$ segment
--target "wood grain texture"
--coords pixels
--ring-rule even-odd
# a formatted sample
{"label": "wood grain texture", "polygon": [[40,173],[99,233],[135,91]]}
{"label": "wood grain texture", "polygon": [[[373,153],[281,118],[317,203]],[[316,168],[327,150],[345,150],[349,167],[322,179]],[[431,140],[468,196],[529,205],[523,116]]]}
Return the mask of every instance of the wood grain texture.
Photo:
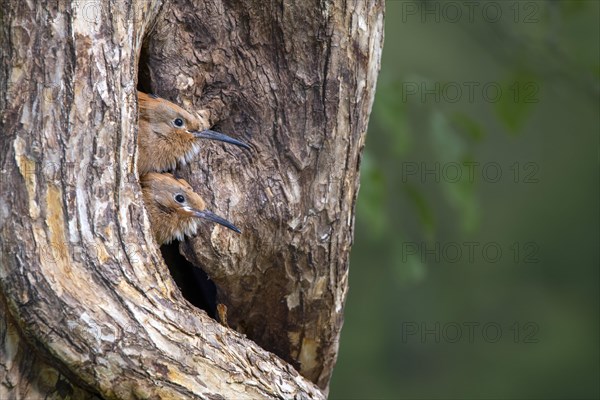
{"label": "wood grain texture", "polygon": [[[323,398],[335,362],[347,288],[348,258],[352,237],[354,204],[358,187],[358,168],[379,65],[383,24],[383,1],[275,2],[210,1],[60,2],[3,1],[0,11],[0,292],[3,305],[0,338],[4,356],[0,362],[0,397],[19,398],[19,393],[57,396],[57,382],[65,380],[79,398]],[[198,238],[181,245],[188,258],[205,269],[218,285],[220,301],[227,306],[229,325],[241,333],[223,327],[184,300],[174,284],[152,238],[135,170],[136,98],[137,59],[141,48],[139,84],[204,116],[223,131],[248,141],[254,149],[249,153],[208,142],[199,161],[182,172],[213,208],[245,231],[237,238],[217,226],[205,226]],[[49,367],[52,384],[36,385],[36,364]],[[279,357],[297,367],[301,375]]]}
{"label": "wood grain texture", "polygon": [[[230,325],[296,366],[302,374],[326,390],[335,363],[348,283],[348,259],[353,233],[353,215],[358,186],[358,168],[379,67],[383,24],[383,2],[377,1],[280,1],[227,1],[195,4],[191,11],[189,3],[181,1],[165,6],[145,51],[149,69],[148,80],[153,90],[192,109],[210,113],[212,120],[222,131],[249,142],[254,150],[250,153],[207,143],[199,161],[188,168],[186,177],[204,198],[212,199],[212,207],[241,228],[244,233],[240,239],[219,228],[210,227],[192,241],[181,245],[190,262],[203,267],[217,284],[220,302],[227,306]],[[181,42],[191,44],[182,50]]]}

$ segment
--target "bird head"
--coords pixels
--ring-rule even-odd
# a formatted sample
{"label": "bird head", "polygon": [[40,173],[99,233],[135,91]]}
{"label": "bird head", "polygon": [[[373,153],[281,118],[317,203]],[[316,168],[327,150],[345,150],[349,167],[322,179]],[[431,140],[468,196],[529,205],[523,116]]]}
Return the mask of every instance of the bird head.
{"label": "bird head", "polygon": [[146,207],[150,217],[153,233],[159,245],[168,243],[175,239],[182,240],[186,235],[191,236],[196,233],[201,219],[209,220],[224,226],[238,233],[241,231],[227,220],[205,209],[206,205],[201,196],[194,192],[188,182],[182,179],[176,179],[172,174],[164,173],[149,173],[142,176],[140,180]]}
{"label": "bird head", "polygon": [[207,129],[203,129],[203,124],[201,120],[177,105],[159,97],[138,92],[139,118],[139,129],[138,142],[140,153],[138,159],[138,172],[142,174],[152,171],[163,171],[175,168],[177,163],[186,164],[200,151],[199,139],[207,139],[225,142],[244,148],[249,149],[247,144],[221,133]]}

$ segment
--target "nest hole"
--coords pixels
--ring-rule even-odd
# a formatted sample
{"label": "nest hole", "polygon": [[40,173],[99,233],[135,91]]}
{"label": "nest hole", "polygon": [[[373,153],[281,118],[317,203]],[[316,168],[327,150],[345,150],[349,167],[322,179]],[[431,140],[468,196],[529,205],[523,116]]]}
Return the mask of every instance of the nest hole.
{"label": "nest hole", "polygon": [[189,262],[179,251],[179,241],[175,241],[170,244],[161,246],[160,249],[164,260],[169,269],[172,276],[185,298],[195,306],[206,311],[208,315],[215,319],[217,314],[216,305],[217,288],[215,284],[202,269]]}
{"label": "nest hole", "polygon": [[[201,268],[191,263],[180,253],[179,248],[180,242],[176,240],[171,243],[160,247],[161,254],[175,282],[181,291],[184,298],[196,307],[202,309],[211,317],[216,319],[217,312],[216,305],[217,288],[215,284]],[[149,65],[148,44],[149,37],[145,37],[140,50],[138,61],[137,90],[146,93],[153,93],[153,87],[152,76]]]}

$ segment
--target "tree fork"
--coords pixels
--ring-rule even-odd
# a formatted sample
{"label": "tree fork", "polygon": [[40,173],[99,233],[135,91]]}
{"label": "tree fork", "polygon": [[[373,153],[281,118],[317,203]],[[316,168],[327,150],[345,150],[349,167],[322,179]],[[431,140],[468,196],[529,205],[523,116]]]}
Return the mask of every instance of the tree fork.
{"label": "tree fork", "polygon": [[[42,397],[70,389],[74,398],[317,398],[325,397],[336,356],[347,287],[348,257],[352,239],[354,204],[358,188],[358,168],[379,65],[383,24],[383,1],[324,2],[152,1],[121,2],[113,0],[101,2],[4,1],[0,9],[0,169],[0,294],[4,303],[0,325],[0,398]],[[229,325],[246,336],[220,325],[182,298],[153,242],[134,166],[137,119],[136,80],[142,90],[151,91],[205,115],[224,132],[233,132],[253,146],[251,155],[208,143],[199,160],[181,173],[214,208],[243,228],[242,237],[225,236],[211,225],[180,248],[192,263],[203,268],[217,285],[219,302],[227,306]]]}

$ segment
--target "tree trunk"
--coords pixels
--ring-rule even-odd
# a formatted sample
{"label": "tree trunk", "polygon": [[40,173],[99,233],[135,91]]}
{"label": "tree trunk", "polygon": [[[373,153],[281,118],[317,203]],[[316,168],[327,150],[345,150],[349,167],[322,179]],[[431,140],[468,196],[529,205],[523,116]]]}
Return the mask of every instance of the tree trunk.
{"label": "tree trunk", "polygon": [[[60,1],[4,0],[0,10],[0,169],[0,398],[95,398],[324,398],[335,362],[347,288],[348,258],[353,232],[353,214],[358,185],[358,168],[379,65],[383,24],[383,0],[311,2],[210,0],[202,1]],[[179,171],[209,202],[211,209],[243,229],[239,237],[212,225],[179,246],[189,261],[207,272],[217,285],[219,302],[227,306],[229,330],[186,301],[173,281],[150,232],[135,168],[137,123],[136,87],[163,96],[206,118],[207,124],[248,142],[254,150],[244,152],[208,142],[197,161]]]}

